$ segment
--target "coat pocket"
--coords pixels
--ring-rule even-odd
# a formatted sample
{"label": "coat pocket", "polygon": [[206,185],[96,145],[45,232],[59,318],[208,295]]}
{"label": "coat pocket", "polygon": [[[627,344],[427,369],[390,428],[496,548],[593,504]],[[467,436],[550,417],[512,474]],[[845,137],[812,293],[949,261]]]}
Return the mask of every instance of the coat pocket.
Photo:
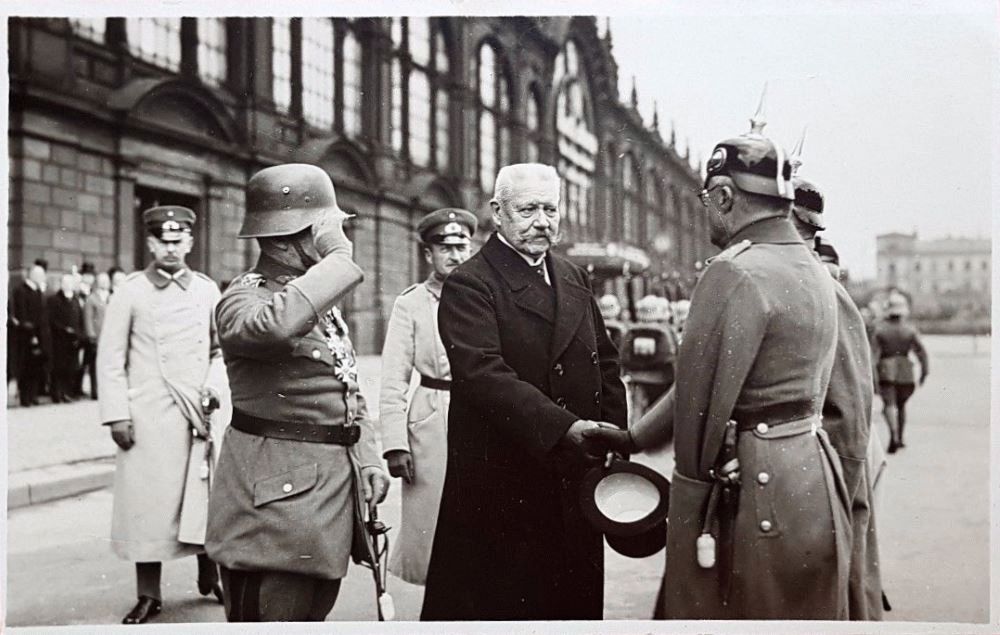
{"label": "coat pocket", "polygon": [[318,468],[316,464],[311,464],[292,469],[284,473],[254,482],[254,507],[260,507],[269,503],[291,497],[311,489],[316,485],[318,478]]}
{"label": "coat pocket", "polygon": [[333,355],[326,341],[319,338],[309,337],[301,337],[296,342],[292,352],[292,356],[298,358],[307,358],[324,364],[331,367],[334,363]]}

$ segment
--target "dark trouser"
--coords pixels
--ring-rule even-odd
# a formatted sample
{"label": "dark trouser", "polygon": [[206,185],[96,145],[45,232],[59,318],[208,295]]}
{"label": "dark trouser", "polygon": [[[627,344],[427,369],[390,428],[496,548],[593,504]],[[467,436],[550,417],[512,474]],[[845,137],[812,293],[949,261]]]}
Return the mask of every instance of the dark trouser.
{"label": "dark trouser", "polygon": [[339,593],[341,580],[328,580],[297,574],[269,571],[238,571],[220,567],[224,593],[226,614],[228,622],[245,622],[324,621],[332,609]]}
{"label": "dark trouser", "polygon": [[45,375],[44,358],[37,356],[32,356],[21,362],[18,369],[17,375],[19,399],[22,406],[28,406],[35,402],[42,391]]}
{"label": "dark trouser", "polygon": [[70,367],[64,367],[60,368],[54,368],[51,375],[51,395],[54,402],[68,401],[71,396],[75,394],[75,385],[77,372],[76,368]]}
{"label": "dark trouser", "polygon": [[[161,584],[162,562],[136,562],[137,597],[146,596],[162,602]],[[219,575],[217,567],[205,554],[197,554],[198,572],[198,583],[212,584],[218,581]]]}
{"label": "dark trouser", "polygon": [[83,381],[84,375],[89,375],[91,397],[96,400],[97,396],[96,365],[96,343],[88,341],[82,345],[83,355],[82,365],[77,373],[74,389],[74,395],[83,396]]}
{"label": "dark trouser", "polygon": [[902,441],[903,433],[906,419],[905,408],[906,403],[915,391],[915,384],[902,384],[883,382],[879,384],[881,398],[886,405],[892,405],[896,407],[899,432],[899,441]]}

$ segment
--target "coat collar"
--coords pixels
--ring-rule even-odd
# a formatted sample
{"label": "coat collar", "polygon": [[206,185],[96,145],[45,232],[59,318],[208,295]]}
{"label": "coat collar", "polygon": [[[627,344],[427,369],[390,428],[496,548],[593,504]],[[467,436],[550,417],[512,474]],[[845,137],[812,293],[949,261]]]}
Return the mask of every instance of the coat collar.
{"label": "coat collar", "polygon": [[190,269],[186,267],[180,271],[172,275],[156,267],[154,263],[150,263],[144,271],[147,278],[157,288],[162,289],[169,285],[172,281],[177,283],[182,289],[187,290],[192,278],[192,274]]}
{"label": "coat collar", "polygon": [[440,300],[441,293],[443,286],[443,282],[436,274],[432,272],[424,283],[425,287],[435,299]]}
{"label": "coat collar", "polygon": [[303,271],[281,262],[265,253],[261,253],[254,270],[266,279],[282,283],[283,284],[303,274]]}
{"label": "coat collar", "polygon": [[789,218],[783,217],[771,217],[751,223],[743,228],[734,235],[726,246],[727,248],[744,240],[748,240],[752,243],[791,244],[805,244]]}
{"label": "coat collar", "polygon": [[551,292],[524,259],[515,251],[502,243],[494,232],[481,250],[485,258],[504,280],[514,294],[514,302],[524,309],[553,324],[550,355],[555,360],[565,351],[586,315],[591,296],[590,290],[579,284],[575,278],[573,267],[567,262],[549,253],[545,259],[556,298],[554,316],[551,311],[551,299],[545,295]]}

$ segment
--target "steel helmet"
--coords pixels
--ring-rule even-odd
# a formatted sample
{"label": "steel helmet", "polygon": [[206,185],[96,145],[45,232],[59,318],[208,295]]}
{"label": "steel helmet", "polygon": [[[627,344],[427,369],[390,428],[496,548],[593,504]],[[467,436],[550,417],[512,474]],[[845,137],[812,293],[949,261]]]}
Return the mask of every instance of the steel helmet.
{"label": "steel helmet", "polygon": [[242,238],[254,238],[292,235],[310,227],[329,210],[343,212],[337,202],[333,183],[329,175],[318,166],[306,164],[283,164],[263,169],[253,175],[247,184],[246,209],[243,224],[238,236]]}

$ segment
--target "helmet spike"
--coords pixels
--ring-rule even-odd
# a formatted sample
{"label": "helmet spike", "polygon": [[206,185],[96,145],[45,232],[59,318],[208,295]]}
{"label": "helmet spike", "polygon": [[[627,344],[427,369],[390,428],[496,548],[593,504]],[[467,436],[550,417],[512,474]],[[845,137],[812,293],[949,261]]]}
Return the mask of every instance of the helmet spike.
{"label": "helmet spike", "polygon": [[798,170],[802,163],[801,156],[806,135],[807,127],[804,126],[799,140],[791,153],[790,161],[792,168],[792,172],[793,176],[796,175]]}
{"label": "helmet spike", "polygon": [[750,120],[751,127],[750,134],[753,135],[762,135],[762,132],[767,123],[765,117],[765,102],[767,90],[767,82],[765,82],[763,88],[757,110]]}

